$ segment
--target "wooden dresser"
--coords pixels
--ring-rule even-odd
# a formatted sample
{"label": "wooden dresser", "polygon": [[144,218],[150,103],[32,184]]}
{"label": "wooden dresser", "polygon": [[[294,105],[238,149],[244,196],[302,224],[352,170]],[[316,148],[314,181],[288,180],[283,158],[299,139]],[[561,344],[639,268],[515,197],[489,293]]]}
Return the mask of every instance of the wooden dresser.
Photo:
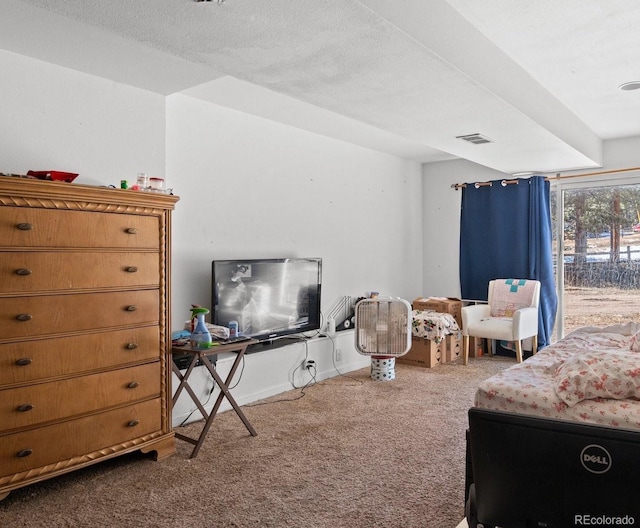
{"label": "wooden dresser", "polygon": [[160,194],[0,176],[0,500],[8,495],[11,490],[132,451],[155,452],[157,460],[175,453],[174,434],[171,427],[170,308],[170,216],[178,197]]}

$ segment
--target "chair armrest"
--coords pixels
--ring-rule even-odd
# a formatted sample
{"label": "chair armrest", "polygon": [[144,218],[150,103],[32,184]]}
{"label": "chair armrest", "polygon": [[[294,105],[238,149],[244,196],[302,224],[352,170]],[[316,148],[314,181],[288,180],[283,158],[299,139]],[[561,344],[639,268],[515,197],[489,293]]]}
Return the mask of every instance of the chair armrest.
{"label": "chair armrest", "polygon": [[491,308],[486,304],[476,304],[478,305],[473,305],[462,307],[461,311],[462,321],[462,331],[463,335],[468,335],[468,330],[469,326],[478,322],[482,319],[489,317]]}
{"label": "chair armrest", "polygon": [[526,307],[514,312],[513,321],[513,329],[514,339],[522,339],[534,336],[538,334],[538,307]]}

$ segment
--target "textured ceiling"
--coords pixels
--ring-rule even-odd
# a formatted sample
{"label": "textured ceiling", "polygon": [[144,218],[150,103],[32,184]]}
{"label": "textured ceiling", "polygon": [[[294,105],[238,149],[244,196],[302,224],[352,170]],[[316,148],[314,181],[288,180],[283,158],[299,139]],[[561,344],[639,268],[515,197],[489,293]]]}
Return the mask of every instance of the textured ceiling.
{"label": "textured ceiling", "polygon": [[[510,0],[359,0],[227,0],[223,3],[186,0],[113,0],[102,2],[80,0],[0,0],[0,48],[167,95],[181,93],[343,140],[425,162],[462,158],[508,173],[565,170],[599,166],[602,139],[640,135],[640,107],[640,91],[622,92],[616,87],[625,81],[640,80],[640,8],[629,0],[538,0],[527,4]],[[455,137],[478,132],[494,140],[486,145],[471,145]]]}

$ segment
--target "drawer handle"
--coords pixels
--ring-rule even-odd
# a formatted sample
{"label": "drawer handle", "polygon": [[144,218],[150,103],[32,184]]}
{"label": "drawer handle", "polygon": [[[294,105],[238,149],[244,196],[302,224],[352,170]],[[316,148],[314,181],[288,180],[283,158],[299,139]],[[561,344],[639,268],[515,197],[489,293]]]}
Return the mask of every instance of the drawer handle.
{"label": "drawer handle", "polygon": [[17,409],[18,412],[25,412],[30,411],[33,409],[33,405],[31,404],[23,404],[17,407]]}
{"label": "drawer handle", "polygon": [[129,427],[134,427],[138,425],[139,423],[139,421],[137,420],[132,420],[127,423],[128,428]]}
{"label": "drawer handle", "polygon": [[124,231],[128,234],[136,234],[138,233],[138,229],[136,228],[128,228]]}
{"label": "drawer handle", "polygon": [[33,363],[31,358],[21,358],[15,361],[16,365],[21,366],[27,366]]}
{"label": "drawer handle", "polygon": [[132,388],[137,388],[139,386],[139,382],[135,381],[131,381],[127,386],[127,388],[134,389]]}
{"label": "drawer handle", "polygon": [[16,225],[19,230],[28,231],[33,229],[33,225],[30,223],[20,223]]}
{"label": "drawer handle", "polygon": [[134,273],[138,271],[138,267],[136,266],[129,266],[125,268],[125,271],[129,273]]}
{"label": "drawer handle", "polygon": [[129,343],[126,345],[126,349],[131,350],[137,349],[138,348],[138,344],[136,343]]}
{"label": "drawer handle", "polygon": [[126,307],[126,311],[131,312],[133,312],[137,310],[137,306],[135,305],[130,305]]}
{"label": "drawer handle", "polygon": [[19,314],[16,318],[17,320],[22,321],[29,321],[34,317],[30,314]]}
{"label": "drawer handle", "polygon": [[30,275],[32,274],[32,270],[27,268],[20,268],[15,271],[15,273],[18,275],[25,276]]}
{"label": "drawer handle", "polygon": [[22,449],[24,450],[20,450],[17,454],[17,457],[22,458],[29,456],[33,453],[33,450],[31,449]]}

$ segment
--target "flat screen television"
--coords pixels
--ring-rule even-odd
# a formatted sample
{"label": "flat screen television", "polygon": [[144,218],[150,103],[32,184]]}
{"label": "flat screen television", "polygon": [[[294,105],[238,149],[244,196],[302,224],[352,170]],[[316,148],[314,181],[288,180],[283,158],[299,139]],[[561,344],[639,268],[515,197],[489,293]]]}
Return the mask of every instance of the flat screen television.
{"label": "flat screen television", "polygon": [[319,329],[321,324],[321,292],[322,258],[277,258],[272,259],[218,260],[212,261],[212,323],[227,327],[232,320],[238,322],[238,334],[262,341],[272,340],[285,336]]}

